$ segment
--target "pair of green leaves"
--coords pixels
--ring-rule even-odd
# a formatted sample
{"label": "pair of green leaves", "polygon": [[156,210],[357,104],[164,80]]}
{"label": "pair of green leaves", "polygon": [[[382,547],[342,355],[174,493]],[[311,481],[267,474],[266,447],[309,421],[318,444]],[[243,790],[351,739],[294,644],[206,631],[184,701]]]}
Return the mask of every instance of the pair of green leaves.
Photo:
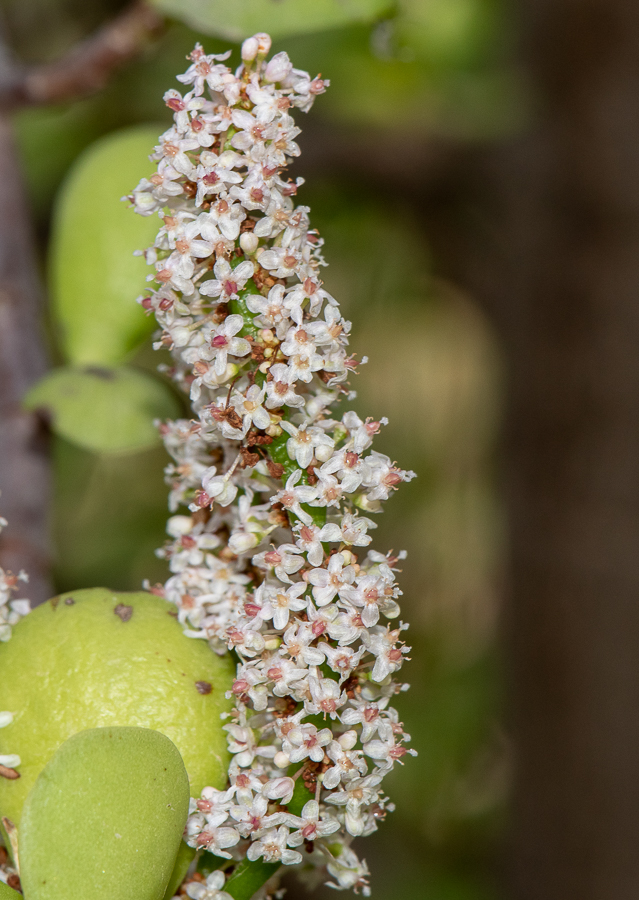
{"label": "pair of green leaves", "polygon": [[153,165],[148,158],[163,126],[144,125],[112,134],[94,144],[78,160],[63,187],[55,210],[50,257],[50,284],[55,331],[68,366],[54,370],[32,389],[26,399],[27,408],[44,410],[56,432],[75,443],[95,452],[130,452],[146,449],[159,441],[153,419],[179,415],[179,401],[166,384],[150,374],[122,365],[147,337],[156,324],[134,300],[143,292],[148,266],[134,251],[152,245],[159,225],[157,216],[143,217],[134,214],[120,199],[136,186],[141,177],[152,175]]}

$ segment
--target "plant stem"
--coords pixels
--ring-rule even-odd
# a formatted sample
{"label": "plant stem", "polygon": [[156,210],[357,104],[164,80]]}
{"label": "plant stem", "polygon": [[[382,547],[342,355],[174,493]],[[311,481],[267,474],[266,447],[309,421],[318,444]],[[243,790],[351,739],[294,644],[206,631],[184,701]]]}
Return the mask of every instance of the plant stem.
{"label": "plant stem", "polygon": [[245,858],[238,865],[224,886],[224,890],[236,900],[250,900],[257,891],[280,869],[280,863],[266,863],[261,859],[252,862]]}

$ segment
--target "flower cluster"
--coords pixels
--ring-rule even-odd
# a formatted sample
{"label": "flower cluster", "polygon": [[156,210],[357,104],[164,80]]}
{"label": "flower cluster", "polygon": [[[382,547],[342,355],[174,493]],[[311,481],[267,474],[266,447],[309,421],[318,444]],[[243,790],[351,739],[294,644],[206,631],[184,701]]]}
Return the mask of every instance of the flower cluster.
{"label": "flower cluster", "polygon": [[[385,421],[363,420],[351,409],[334,415],[337,402],[355,397],[345,385],[357,362],[347,351],[351,326],[321,282],[322,240],[309,223],[309,208],[293,204],[302,180],[285,180],[282,170],[300,153],[292,108],[307,111],[329,83],[294,68],[285,52],[266,60],[271,38],[260,33],[242,44],[242,64],[235,72],[197,45],[180,80],[188,92],[168,91],[164,99],[175,118],[155,149],[156,175],[141,181],[129,198],[138,214],[158,214],[162,223],[153,247],[145,252],[157,287],[139,300],[162,328],[155,346],[172,352],[170,375],[190,397],[194,418],[164,423],[160,430],[173,463],[167,469],[172,515],[167,526],[170,540],[160,553],[170,562],[171,577],[155,591],[177,605],[179,620],[189,637],[206,639],[218,653],[234,652],[239,664],[231,693],[235,707],[226,728],[232,758],[226,790],[207,788],[192,803],[187,842],[222,857],[314,866],[328,871],[333,887],[367,890],[367,868],[350,847],[353,837],[372,833],[391,806],[381,787],[382,779],[407,753],[408,736],[390,702],[406,686],[393,679],[406,658],[395,573],[399,557],[371,550],[372,518],[400,483],[414,477],[370,446]],[[194,884],[188,896],[225,898],[219,872],[208,886]]]}
{"label": "flower cluster", "polygon": [[[28,599],[12,599],[12,595],[19,589],[20,582],[28,582],[28,575],[22,570],[17,576],[0,567],[0,642],[5,642],[10,639],[12,632],[12,627],[24,616],[30,611],[30,604]],[[0,532],[8,525],[7,520],[0,516]]]}
{"label": "flower cluster", "polygon": [[[18,575],[14,575],[0,567],[0,641],[5,642],[10,639],[13,626],[30,611],[30,602],[26,599],[12,599],[12,595],[17,591],[20,582],[28,582],[28,576],[22,570]],[[4,777],[15,778],[19,777],[16,771],[21,762],[20,757],[16,754],[0,754],[0,773]],[[6,861],[0,855],[0,881],[5,881],[15,874],[15,870],[5,865]],[[13,714],[8,711],[0,711],[0,728],[10,725],[13,720]],[[8,525],[7,520],[0,516],[0,532]],[[0,854],[3,849],[0,845]]]}

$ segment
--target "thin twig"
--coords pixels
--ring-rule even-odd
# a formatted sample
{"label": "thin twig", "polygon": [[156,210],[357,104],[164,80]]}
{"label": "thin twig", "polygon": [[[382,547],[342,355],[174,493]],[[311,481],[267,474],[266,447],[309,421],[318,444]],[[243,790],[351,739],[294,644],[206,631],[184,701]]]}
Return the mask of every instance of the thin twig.
{"label": "thin twig", "polygon": [[51,63],[28,67],[14,63],[8,67],[5,62],[3,76],[0,80],[0,109],[6,111],[29,106],[64,102],[77,99],[94,93],[104,88],[115,71],[140,53],[149,41],[160,33],[163,27],[163,19],[155,10],[143,2],[135,2],[114,19],[85,40],[74,47],[62,58]]}

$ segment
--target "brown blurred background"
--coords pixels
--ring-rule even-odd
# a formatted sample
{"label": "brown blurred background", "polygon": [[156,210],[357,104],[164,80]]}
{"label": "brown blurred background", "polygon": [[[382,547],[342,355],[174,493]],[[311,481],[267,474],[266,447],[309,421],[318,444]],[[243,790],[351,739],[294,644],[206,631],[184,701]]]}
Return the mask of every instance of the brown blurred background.
{"label": "brown blurred background", "polygon": [[[375,537],[378,549],[408,549],[402,583],[413,654],[405,673],[414,688],[401,698],[401,713],[420,755],[388,780],[398,810],[359,848],[371,865],[374,896],[388,900],[635,900],[639,895],[639,104],[639,4],[626,0],[399,0],[396,16],[278,41],[298,66],[332,79],[308,118],[298,115],[303,153],[293,172],[308,179],[299,196],[325,239],[326,283],[353,323],[353,349],[370,359],[356,382],[358,411],[391,419],[378,448],[420,475],[390,502]],[[153,549],[162,544],[166,504],[163,451],[101,457],[52,437],[53,485],[49,504],[46,447],[16,411],[16,397],[44,365],[44,355],[26,339],[17,359],[12,329],[34,329],[12,319],[6,303],[39,294],[27,248],[31,227],[43,285],[52,207],[60,185],[79,154],[99,136],[129,124],[167,120],[162,98],[196,40],[215,53],[230,45],[172,21],[90,96],[26,108],[9,82],[7,52],[0,56],[0,162],[0,275],[13,287],[0,303],[0,415],[0,488],[17,507],[7,514],[22,536],[3,556],[46,575],[44,521],[49,518],[55,590],[102,584],[126,590],[166,577]],[[124,9],[117,0],[1,0],[6,46],[25,67],[53,61]],[[10,172],[8,122],[14,131],[27,197],[27,215]],[[150,370],[157,363],[147,346],[132,362]],[[57,362],[55,342],[48,341],[48,359]],[[291,884],[291,898],[305,892]]]}

